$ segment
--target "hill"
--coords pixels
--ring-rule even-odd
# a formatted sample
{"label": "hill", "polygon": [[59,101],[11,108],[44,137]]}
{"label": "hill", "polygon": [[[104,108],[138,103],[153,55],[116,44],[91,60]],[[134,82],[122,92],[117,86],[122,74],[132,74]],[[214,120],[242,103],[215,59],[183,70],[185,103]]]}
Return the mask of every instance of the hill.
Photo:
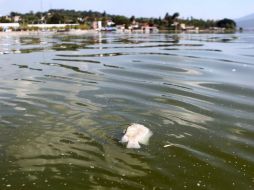
{"label": "hill", "polygon": [[238,27],[241,27],[245,29],[254,29],[254,13],[249,15],[248,15],[235,20],[237,24]]}

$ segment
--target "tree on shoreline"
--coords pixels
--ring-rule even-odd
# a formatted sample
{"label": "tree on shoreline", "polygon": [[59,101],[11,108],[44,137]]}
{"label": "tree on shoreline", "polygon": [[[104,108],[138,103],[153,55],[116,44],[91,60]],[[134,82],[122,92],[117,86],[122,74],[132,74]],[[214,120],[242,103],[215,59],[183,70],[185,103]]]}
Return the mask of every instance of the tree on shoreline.
{"label": "tree on shoreline", "polygon": [[65,23],[65,17],[62,15],[58,13],[55,13],[47,19],[47,23],[50,24],[61,24]]}
{"label": "tree on shoreline", "polygon": [[220,20],[217,22],[217,27],[229,29],[233,29],[233,31],[236,27],[236,25],[235,21],[234,21],[230,19],[224,18],[226,19]]}

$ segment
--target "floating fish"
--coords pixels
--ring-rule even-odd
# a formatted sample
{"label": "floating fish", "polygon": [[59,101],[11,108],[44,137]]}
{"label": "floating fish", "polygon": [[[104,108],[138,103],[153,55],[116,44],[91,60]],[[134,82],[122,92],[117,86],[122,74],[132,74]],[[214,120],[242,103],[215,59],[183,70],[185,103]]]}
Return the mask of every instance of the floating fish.
{"label": "floating fish", "polygon": [[146,127],[140,124],[135,124],[135,123],[131,125],[123,132],[125,133],[121,140],[122,143],[127,143],[127,148],[130,148],[137,149],[141,148],[140,144],[142,144],[147,145],[151,136],[153,135],[152,131]]}

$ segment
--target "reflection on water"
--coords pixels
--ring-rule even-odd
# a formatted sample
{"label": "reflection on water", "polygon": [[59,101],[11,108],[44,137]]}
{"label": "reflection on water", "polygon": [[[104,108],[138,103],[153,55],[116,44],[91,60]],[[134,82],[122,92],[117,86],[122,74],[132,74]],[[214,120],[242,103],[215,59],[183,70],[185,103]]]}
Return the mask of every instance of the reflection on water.
{"label": "reflection on water", "polygon": [[[149,189],[253,189],[254,183],[254,124],[253,115],[254,111],[253,60],[254,34],[116,34],[112,33],[96,34],[81,35],[58,35],[46,34],[27,36],[0,36],[0,135],[0,189]],[[154,133],[148,146],[143,147],[139,150],[126,149],[124,145],[119,142],[122,136],[122,131],[131,123],[140,123],[151,129]]]}

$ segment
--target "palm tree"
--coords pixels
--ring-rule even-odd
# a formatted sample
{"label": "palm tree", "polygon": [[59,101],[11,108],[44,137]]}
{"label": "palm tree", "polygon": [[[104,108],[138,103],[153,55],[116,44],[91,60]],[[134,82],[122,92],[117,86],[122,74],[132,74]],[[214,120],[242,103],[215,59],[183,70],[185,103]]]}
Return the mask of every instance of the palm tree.
{"label": "palm tree", "polygon": [[175,27],[175,30],[177,30],[178,23],[177,20],[180,15],[177,11],[176,14],[175,12],[171,18]]}
{"label": "palm tree", "polygon": [[180,15],[177,11],[176,14],[175,12],[171,18],[173,19],[171,20],[176,20]]}

